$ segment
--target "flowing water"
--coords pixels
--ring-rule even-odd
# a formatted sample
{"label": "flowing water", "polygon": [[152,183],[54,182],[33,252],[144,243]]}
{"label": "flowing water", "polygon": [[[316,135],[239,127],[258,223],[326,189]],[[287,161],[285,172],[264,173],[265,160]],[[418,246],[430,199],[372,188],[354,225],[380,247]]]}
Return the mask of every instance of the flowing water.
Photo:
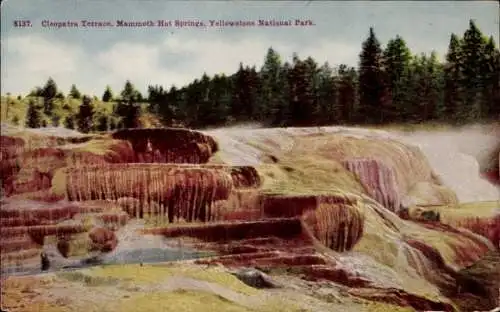
{"label": "flowing water", "polygon": [[197,252],[183,247],[179,240],[174,239],[168,240],[159,235],[148,235],[138,234],[137,230],[144,228],[144,220],[135,219],[130,221],[129,223],[116,232],[119,244],[111,253],[105,254],[102,258],[102,263],[107,264],[113,264],[157,262],[183,260],[199,258],[211,255],[205,252]]}
{"label": "flowing water", "polygon": [[483,131],[477,127],[445,131],[420,131],[408,133],[395,133],[394,137],[404,143],[411,144],[420,147],[434,170],[442,179],[445,185],[451,188],[457,195],[460,202],[496,201],[500,199],[500,186],[496,186],[480,176],[480,163],[486,162],[485,157],[487,157],[497,149],[500,141],[500,136]]}
{"label": "flowing water", "polygon": [[[183,247],[178,240],[168,240],[158,235],[143,235],[135,232],[144,227],[143,220],[131,220],[129,223],[116,232],[118,241],[117,247],[111,253],[96,253],[87,255],[87,257],[78,259],[72,258],[66,259],[61,256],[54,246],[44,246],[44,250],[49,256],[51,263],[51,267],[47,272],[70,270],[98,265],[125,264],[152,263],[196,259],[212,255],[206,252],[199,252]],[[25,275],[38,274],[43,273],[38,262],[33,266],[10,267],[2,267],[2,275]]]}

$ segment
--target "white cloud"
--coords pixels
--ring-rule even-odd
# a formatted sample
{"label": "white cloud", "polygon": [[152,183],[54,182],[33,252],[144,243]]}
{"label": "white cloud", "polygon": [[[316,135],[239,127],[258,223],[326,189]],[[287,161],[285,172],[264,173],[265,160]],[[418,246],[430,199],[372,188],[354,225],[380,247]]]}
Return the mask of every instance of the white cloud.
{"label": "white cloud", "polygon": [[358,46],[354,45],[350,45],[339,42],[326,41],[322,41],[312,47],[308,47],[304,49],[299,53],[299,57],[304,58],[310,56],[312,56],[320,65],[327,61],[331,65],[329,66],[334,66],[344,64],[352,66],[356,66],[359,58],[359,54],[361,49],[361,45]]}
{"label": "white cloud", "polygon": [[15,93],[22,92],[27,92],[36,86],[44,83],[49,77],[53,77],[57,82],[62,82],[62,85],[69,89],[70,79],[80,67],[79,61],[83,52],[80,47],[66,44],[62,42],[50,41],[44,38],[37,36],[24,35],[24,36],[11,37],[6,40],[3,50],[2,63],[2,93],[11,91]]}
{"label": "white cloud", "polygon": [[162,46],[166,52],[174,54],[186,54],[191,57],[182,68],[177,68],[172,72],[168,71],[172,76],[172,82],[183,84],[193,80],[205,72],[209,75],[213,75],[219,73],[232,73],[237,70],[240,62],[246,65],[252,66],[255,65],[260,66],[263,62],[266,51],[271,46],[284,56],[292,53],[292,48],[290,45],[262,40],[255,38],[246,38],[238,42],[234,42],[227,40],[213,40],[209,38],[184,40],[177,37],[169,37],[164,42]]}
{"label": "white cloud", "polygon": [[94,66],[97,66],[105,72],[96,82],[98,90],[104,89],[105,85],[109,84],[114,87],[116,91],[123,86],[125,80],[130,80],[134,83],[138,84],[138,88],[142,85],[148,85],[154,83],[165,74],[160,71],[159,58],[161,51],[158,46],[148,46],[138,43],[133,43],[121,42],[114,45],[108,50],[98,54]]}
{"label": "white cloud", "polygon": [[[54,40],[48,40],[40,36],[10,37],[7,42],[5,65],[1,75],[6,75],[1,92],[25,93],[35,86],[43,84],[49,76],[53,77],[63,91],[67,92],[73,82],[85,93],[100,95],[108,83],[116,93],[122,88],[125,80],[130,79],[143,93],[149,84],[159,84],[169,88],[172,84],[179,86],[187,84],[205,72],[209,75],[220,73],[234,73],[241,62],[246,65],[261,67],[267,49],[271,46],[282,56],[283,60],[291,60],[292,54],[296,51],[302,59],[312,55],[320,64],[328,60],[331,65],[343,63],[355,64],[359,48],[341,43],[322,41],[313,46],[301,46],[297,44],[277,42],[256,37],[242,38],[236,42],[228,39],[198,38],[185,38],[170,36],[154,45],[147,45],[143,43],[122,41],[114,44],[108,49],[96,54],[91,51],[83,51],[82,47]],[[175,61],[179,57],[185,57],[183,62]]]}
{"label": "white cloud", "polygon": [[9,38],[6,43],[6,47],[7,53],[15,54],[25,67],[29,68],[30,72],[40,73],[45,73],[50,72],[54,74],[62,74],[71,72],[77,69],[77,58],[80,51],[78,47],[69,45],[59,42],[51,42],[41,37],[29,36],[21,36],[19,37]]}
{"label": "white cloud", "polygon": [[[221,73],[232,73],[237,70],[240,62],[246,65],[261,65],[266,51],[272,43],[254,39],[247,39],[237,43],[226,40],[212,40],[207,38],[195,39],[184,39],[171,36],[154,46],[147,46],[141,43],[121,42],[116,44],[109,50],[97,56],[97,63],[108,73],[101,79],[103,83],[110,83],[121,89],[125,80],[129,79],[138,87],[143,89],[150,84],[159,84],[169,88],[171,85],[182,86],[201,76],[205,72],[209,75]],[[291,55],[292,48],[288,45],[274,44],[273,47],[279,52],[285,52]],[[176,57],[180,57],[184,59],[182,63],[168,62],[168,55]],[[165,58],[165,64],[160,63],[160,58]]]}

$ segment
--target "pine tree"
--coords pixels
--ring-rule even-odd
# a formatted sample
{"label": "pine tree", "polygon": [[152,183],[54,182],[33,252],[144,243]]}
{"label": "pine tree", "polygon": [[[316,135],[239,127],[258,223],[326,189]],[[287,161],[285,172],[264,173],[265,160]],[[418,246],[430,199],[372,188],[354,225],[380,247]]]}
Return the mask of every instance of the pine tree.
{"label": "pine tree", "polygon": [[113,96],[112,91],[109,85],[107,85],[102,97],[102,101],[105,102],[109,102],[113,100]]}
{"label": "pine tree", "polygon": [[319,79],[318,83],[317,98],[318,103],[317,103],[320,116],[318,116],[318,124],[327,124],[338,123],[341,115],[337,99],[338,90],[337,85],[337,81],[333,75],[333,71],[328,63],[326,63],[319,68],[318,75]]}
{"label": "pine tree", "polygon": [[259,95],[259,120],[265,121],[267,124],[272,118],[272,114],[271,112],[279,110],[282,105],[283,92],[286,82],[286,77],[280,77],[281,71],[281,57],[271,46],[267,52],[264,62],[260,72],[261,88]]}
{"label": "pine tree", "polygon": [[148,100],[149,104],[148,107],[148,111],[153,114],[160,117],[164,125],[171,125],[173,118],[174,120],[174,115],[173,110],[170,104],[169,95],[167,91],[161,86],[155,85],[157,86],[148,86]]}
{"label": "pine tree", "polygon": [[35,87],[28,95],[30,97],[43,97],[43,89],[39,87]]}
{"label": "pine tree", "polygon": [[242,63],[240,62],[238,71],[234,74],[234,84],[235,88],[232,97],[231,105],[230,109],[231,115],[235,120],[243,120],[248,119],[249,116],[246,115],[246,106],[249,105],[245,102],[248,100],[248,93],[246,89],[246,85],[248,84],[248,74],[244,68]]}
{"label": "pine tree", "polygon": [[303,100],[305,102],[307,109],[312,114],[309,116],[310,120],[304,124],[306,125],[316,125],[320,120],[322,118],[318,98],[320,82],[320,69],[316,61],[311,57],[307,57],[304,62],[306,70],[306,74],[304,88],[304,94],[305,96]]}
{"label": "pine tree", "polygon": [[[224,115],[223,119],[225,123],[231,122],[231,113],[230,113],[232,97],[234,92],[234,88],[233,79],[232,79],[224,74],[221,74],[217,83],[218,94],[220,105],[220,113]],[[249,97],[249,107],[247,107],[247,113],[252,119],[256,113],[257,102],[257,96],[256,89],[258,81],[258,75],[254,67],[249,69],[249,83],[248,87]]]}
{"label": "pine tree", "polygon": [[111,131],[116,129],[117,128],[117,124],[115,119],[114,118],[110,118],[109,125],[109,130]]}
{"label": "pine tree", "polygon": [[69,94],[69,96],[73,98],[74,99],[79,99],[81,98],[81,94],[79,90],[77,89],[75,84],[74,83],[71,87]]}
{"label": "pine tree", "polygon": [[154,86],[150,85],[149,87],[148,85],[148,96],[147,101],[150,103],[151,108],[147,108],[152,112],[156,112],[157,110],[156,105],[151,105],[152,104],[158,104],[165,98],[167,93],[166,90],[164,90],[163,86],[156,85]]}
{"label": "pine tree", "polygon": [[68,129],[74,129],[75,127],[74,117],[70,115],[64,119],[64,127]]}
{"label": "pine tree", "polygon": [[296,126],[307,126],[313,123],[313,119],[315,111],[314,105],[313,82],[313,77],[311,77],[311,69],[309,64],[305,61],[301,60],[295,55],[293,60],[294,64],[289,76],[290,91],[291,91],[290,111],[291,125]]}
{"label": "pine tree", "polygon": [[[244,121],[255,119],[258,110],[257,103],[258,99],[259,79],[258,74],[255,67],[251,68],[248,67],[244,68],[241,62],[239,68],[233,78],[234,84],[234,92],[232,92],[231,109],[230,108],[231,115],[235,120]],[[226,84],[227,93],[231,93],[231,85]]]}
{"label": "pine tree", "polygon": [[383,54],[383,60],[386,82],[389,94],[387,101],[390,101],[391,116],[394,121],[409,121],[409,111],[411,111],[411,107],[408,107],[409,103],[408,95],[410,94],[408,89],[409,69],[412,56],[411,53],[404,40],[399,35],[394,39],[390,39]]}
{"label": "pine tree", "polygon": [[384,80],[384,73],[382,69],[382,51],[378,40],[375,35],[373,28],[370,28],[369,37],[362,43],[362,51],[360,55],[359,76],[359,86],[360,106],[359,110],[361,115],[362,121],[369,123],[375,123],[380,124],[386,121],[385,101],[386,94]]}
{"label": "pine tree", "polygon": [[100,115],[97,120],[96,130],[99,131],[108,131],[108,117],[105,115]]}
{"label": "pine tree", "polygon": [[463,55],[462,79],[461,83],[465,90],[464,105],[460,109],[460,117],[465,123],[479,119],[483,114],[482,102],[480,96],[482,92],[484,79],[481,64],[484,58],[484,49],[486,45],[486,41],[482,34],[472,19],[469,23],[469,29],[466,30],[464,34],[462,47]]}
{"label": "pine tree", "polygon": [[[259,74],[255,66],[247,68],[248,78],[247,76],[248,82],[247,89],[247,93],[249,97],[248,101],[248,105],[246,110],[246,114],[250,117],[251,120],[258,120],[258,113],[259,103],[258,105],[259,94],[261,87],[261,83]],[[228,93],[232,93],[231,84],[227,84]]]}
{"label": "pine tree", "polygon": [[425,122],[437,119],[440,110],[440,106],[442,90],[442,84],[440,80],[440,70],[436,54],[433,52],[430,57],[424,54],[414,57],[411,65],[412,71],[412,77],[413,83],[411,93],[413,95],[411,117],[415,122]]}
{"label": "pine tree", "polygon": [[119,115],[122,116],[122,128],[126,128],[131,129],[136,128],[140,128],[141,125],[140,120],[140,114],[141,110],[139,104],[135,103],[132,103],[121,106],[124,108],[123,113]]}
{"label": "pine tree", "polygon": [[127,80],[125,84],[124,88],[120,94],[121,96],[121,100],[127,102],[131,102],[136,100],[135,97],[135,89],[132,83],[128,80]]}
{"label": "pine tree", "polygon": [[458,121],[460,118],[461,109],[463,105],[464,97],[464,93],[461,82],[463,81],[462,74],[462,52],[460,39],[453,33],[450,38],[450,41],[446,58],[446,63],[444,67],[444,112],[443,117],[447,120],[454,122]]}
{"label": "pine tree", "polygon": [[125,84],[124,88],[120,94],[121,98],[115,109],[116,114],[121,117],[122,121],[122,126],[126,128],[136,128],[140,127],[140,105],[137,103],[142,99],[142,95],[137,91],[131,82],[128,79]]}
{"label": "pine tree", "polygon": [[76,117],[77,121],[78,130],[83,133],[89,133],[92,128],[92,123],[94,112],[90,97],[86,96],[84,96],[82,102],[82,103],[79,108],[79,111]]}
{"label": "pine tree", "polygon": [[437,120],[441,119],[443,108],[444,78],[443,67],[438,60],[436,52],[432,51],[428,59],[426,64],[427,66],[426,70],[428,82],[429,83],[428,100],[429,105],[428,110],[429,113],[427,121]]}
{"label": "pine tree", "polygon": [[179,90],[174,86],[172,86],[167,94],[167,101],[169,104],[168,108],[169,112],[167,114],[171,114],[171,119],[165,122],[169,125],[174,125],[178,120],[185,119],[185,112],[182,107],[185,107],[183,92]]}
{"label": "pine tree", "polygon": [[202,85],[198,79],[196,79],[182,91],[184,95],[184,101],[182,109],[185,118],[183,118],[186,126],[191,127],[196,127],[199,123],[199,113],[201,104],[205,96],[206,90],[203,90]]}
{"label": "pine tree", "polygon": [[54,114],[51,118],[51,123],[53,127],[59,127],[60,123],[61,116],[55,115]]}
{"label": "pine tree", "polygon": [[149,104],[147,107],[148,112],[152,113],[153,114],[159,115],[159,110],[161,103],[166,97],[166,92],[164,91],[162,86],[150,86],[152,85],[148,86],[148,96],[147,100]]}
{"label": "pine tree", "polygon": [[198,85],[199,90],[200,94],[200,101],[196,115],[196,127],[204,127],[210,124],[210,118],[212,118],[211,113],[211,109],[210,92],[210,88],[211,80],[209,76],[205,73],[204,73],[201,78]]}
{"label": "pine tree", "polygon": [[259,120],[264,122],[269,125],[278,127],[287,126],[291,125],[292,121],[290,109],[291,95],[289,79],[292,67],[287,61],[281,67],[278,73],[277,81],[279,86],[281,84],[281,92],[277,94],[277,96],[273,102],[273,106],[269,107],[269,116],[263,117],[265,116],[257,115],[261,118]]}
{"label": "pine tree", "polygon": [[40,128],[42,123],[41,116],[41,114],[36,106],[34,101],[30,99],[28,106],[26,118],[26,127],[31,128]]}
{"label": "pine tree", "polygon": [[127,80],[125,84],[124,88],[120,94],[122,102],[123,101],[129,103],[142,101],[142,96],[139,91],[135,89],[134,85],[128,80]]}
{"label": "pine tree", "polygon": [[56,82],[51,78],[50,77],[41,91],[41,95],[43,96],[44,102],[44,112],[45,114],[50,116],[52,114],[53,110],[53,100],[56,96],[58,92]]}
{"label": "pine tree", "polygon": [[52,78],[49,78],[46,83],[42,90],[42,96],[47,99],[52,99],[56,96],[58,92],[56,83],[55,82]]}
{"label": "pine tree", "polygon": [[482,100],[481,107],[482,105],[482,118],[493,120],[500,120],[500,52],[497,48],[493,37],[490,37],[484,48],[484,55],[481,64],[481,71],[483,74],[484,81],[483,81],[481,98]]}
{"label": "pine tree", "polygon": [[339,114],[338,122],[343,123],[352,123],[362,118],[358,118],[358,114],[356,105],[357,101],[357,83],[359,79],[355,69],[344,64],[339,66],[338,71],[338,76],[336,80],[338,89],[338,100],[337,98],[338,108],[336,109],[336,113]]}
{"label": "pine tree", "polygon": [[[211,79],[205,76],[205,79],[208,79],[208,92],[206,100],[202,102],[203,104],[200,108],[200,119],[201,125],[206,126],[217,126],[226,124],[229,108],[229,98],[225,95],[225,91],[226,77],[216,75]],[[206,83],[203,77],[202,79],[202,83]]]}

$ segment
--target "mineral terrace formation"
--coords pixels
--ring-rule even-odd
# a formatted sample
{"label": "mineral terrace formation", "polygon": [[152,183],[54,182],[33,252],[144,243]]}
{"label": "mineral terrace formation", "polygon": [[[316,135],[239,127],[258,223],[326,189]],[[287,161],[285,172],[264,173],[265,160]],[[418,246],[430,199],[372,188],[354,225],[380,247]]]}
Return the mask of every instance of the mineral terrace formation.
{"label": "mineral terrace formation", "polygon": [[[452,311],[451,300],[462,307],[469,308],[459,297],[478,298],[478,293],[461,293],[457,288],[474,282],[462,272],[499,247],[499,218],[476,221],[464,218],[442,223],[438,220],[411,220],[411,215],[401,218],[410,208],[425,209],[430,205],[457,207],[457,195],[443,184],[419,149],[376,134],[351,133],[344,129],[324,129],[315,133],[312,129],[260,129],[251,134],[252,142],[242,142],[246,134],[216,131],[204,133],[186,129],[126,129],[109,134],[60,138],[24,132],[1,136],[2,206],[0,212],[2,270],[33,264],[40,265],[40,253],[45,246],[53,244],[63,257],[85,256],[94,252],[106,253],[115,250],[120,243],[117,231],[134,219],[153,220],[157,226],[143,229],[130,235],[154,234],[182,240],[186,246],[216,252],[215,257],[196,261],[201,264],[219,263],[231,267],[258,266],[269,271],[291,268],[312,282],[328,281],[347,286],[350,295],[377,301],[384,301],[421,310],[434,309]],[[234,154],[239,159],[265,159],[264,154],[273,161],[233,165]],[[498,303],[493,290],[496,283],[491,282],[488,287],[486,308]],[[227,146],[242,148],[239,152],[230,151]],[[213,155],[218,156],[219,163],[215,163]]]}

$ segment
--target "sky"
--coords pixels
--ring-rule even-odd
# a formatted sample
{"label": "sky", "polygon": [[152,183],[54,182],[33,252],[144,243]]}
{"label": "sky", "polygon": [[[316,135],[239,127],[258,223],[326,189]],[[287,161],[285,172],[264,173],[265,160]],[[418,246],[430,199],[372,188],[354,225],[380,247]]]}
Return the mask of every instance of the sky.
{"label": "sky", "polygon": [[[148,85],[183,86],[204,74],[235,73],[241,61],[244,65],[261,67],[268,47],[273,47],[286,62],[296,53],[302,58],[311,56],[320,64],[327,62],[331,65],[346,64],[357,67],[362,43],[368,35],[370,27],[374,27],[375,34],[383,46],[398,34],[404,38],[413,53],[429,53],[435,50],[443,60],[451,33],[462,35],[467,28],[470,19],[474,20],[485,36],[493,36],[498,45],[499,31],[499,7],[497,1],[450,1],[415,1],[411,2],[395,1],[304,1],[221,1],[103,0],[2,0],[1,15],[1,93],[25,94],[37,86],[42,86],[51,76],[66,95],[73,83],[85,94],[101,96],[107,84],[118,94],[128,79],[142,92],[146,92]],[[57,28],[43,27],[42,21],[72,21],[81,24],[81,20],[110,21],[115,24],[117,20],[133,21],[158,20],[195,20],[204,21],[221,20],[311,20],[315,25],[300,27],[190,27],[186,28],[164,27],[133,27]],[[13,27],[16,20],[29,20],[32,27]]]}

